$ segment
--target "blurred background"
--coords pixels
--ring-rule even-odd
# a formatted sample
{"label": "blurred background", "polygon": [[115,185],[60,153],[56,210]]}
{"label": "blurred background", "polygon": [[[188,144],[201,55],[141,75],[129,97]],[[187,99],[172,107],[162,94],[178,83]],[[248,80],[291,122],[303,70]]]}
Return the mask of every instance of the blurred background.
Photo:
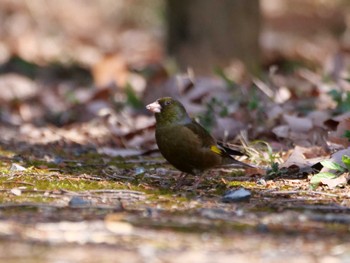
{"label": "blurred background", "polygon": [[[349,2],[344,0],[254,0],[249,2],[240,0],[231,1],[227,0],[218,2],[212,1],[138,0],[113,1],[109,0],[83,1],[71,1],[65,0],[57,2],[41,0],[32,1],[18,0],[3,0],[0,2],[1,24],[0,61],[2,65],[15,56],[32,63],[43,66],[52,63],[79,64],[95,72],[94,80],[98,83],[103,77],[93,70],[97,70],[100,64],[108,58],[114,57],[115,63],[119,64],[119,70],[123,72],[121,64],[128,66],[145,65],[152,63],[162,63],[166,59],[174,58],[181,70],[185,70],[190,67],[199,72],[209,74],[214,66],[228,66],[236,59],[241,60],[250,66],[267,65],[285,60],[298,60],[320,66],[334,53],[349,50],[350,41],[349,30]],[[205,67],[202,62],[210,64]]]}
{"label": "blurred background", "polygon": [[[340,161],[342,156],[350,155],[350,0],[0,0],[0,262],[115,262],[127,257],[129,262],[231,262],[233,258],[238,262],[350,262],[349,217],[349,158]],[[160,158],[155,141],[155,117],[145,109],[145,105],[160,97],[169,95],[181,100],[190,114],[218,139],[230,145],[242,145],[248,156],[247,163],[272,169],[250,169],[243,172],[225,168],[205,174],[197,190],[197,179],[181,177]],[[333,172],[317,177],[312,175],[325,159]],[[335,164],[329,159],[331,152],[336,154]]]}
{"label": "blurred background", "polygon": [[143,106],[160,96],[169,95],[186,97],[184,92],[191,88],[187,81],[182,84],[182,88],[172,79],[176,74],[188,72],[197,79],[201,91],[191,95],[185,104],[191,112],[197,113],[206,110],[191,102],[207,102],[211,100],[203,93],[213,93],[218,89],[209,87],[220,86],[213,77],[217,76],[229,83],[248,84],[252,75],[265,80],[271,70],[283,74],[284,80],[278,82],[278,86],[296,86],[300,84],[294,80],[287,82],[287,77],[301,68],[307,69],[308,88],[315,74],[321,79],[338,79],[347,77],[349,70],[350,34],[350,2],[345,0],[224,0],[220,1],[202,0],[125,0],[121,1],[103,0],[52,1],[42,0],[0,0],[0,110],[2,123],[17,125],[30,122],[36,125],[50,124],[61,126],[78,121],[86,121],[101,113],[107,103],[113,111],[123,109],[127,105],[132,107],[134,113],[143,112]]}

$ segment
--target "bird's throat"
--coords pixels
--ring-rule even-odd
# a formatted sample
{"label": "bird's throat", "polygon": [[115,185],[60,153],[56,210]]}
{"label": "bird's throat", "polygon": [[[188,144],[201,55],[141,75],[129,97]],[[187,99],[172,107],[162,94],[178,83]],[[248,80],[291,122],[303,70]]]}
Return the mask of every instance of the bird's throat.
{"label": "bird's throat", "polygon": [[192,122],[191,118],[185,113],[186,114],[175,112],[163,112],[161,113],[156,113],[155,115],[157,123],[157,125],[165,126],[165,125],[169,126],[170,125],[184,125]]}

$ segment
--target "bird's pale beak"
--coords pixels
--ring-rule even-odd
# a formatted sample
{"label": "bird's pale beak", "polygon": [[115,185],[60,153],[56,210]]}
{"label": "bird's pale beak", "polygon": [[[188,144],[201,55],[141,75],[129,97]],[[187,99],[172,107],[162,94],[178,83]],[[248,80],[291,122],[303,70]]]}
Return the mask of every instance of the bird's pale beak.
{"label": "bird's pale beak", "polygon": [[147,105],[146,108],[148,110],[154,113],[160,113],[161,111],[161,105],[156,101],[152,103]]}

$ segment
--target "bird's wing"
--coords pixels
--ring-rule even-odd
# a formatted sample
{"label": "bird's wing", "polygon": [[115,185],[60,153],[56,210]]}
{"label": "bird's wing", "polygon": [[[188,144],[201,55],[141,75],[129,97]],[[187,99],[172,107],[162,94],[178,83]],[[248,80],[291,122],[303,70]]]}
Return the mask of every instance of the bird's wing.
{"label": "bird's wing", "polygon": [[193,133],[198,137],[202,146],[203,147],[209,149],[213,152],[222,156],[227,156],[232,155],[241,156],[245,155],[237,149],[233,149],[224,145],[223,144],[222,142],[218,142],[209,134],[206,129],[194,120],[192,120],[192,122],[185,125]]}
{"label": "bird's wing", "polygon": [[218,141],[217,143],[219,147],[220,148],[221,148],[227,153],[230,155],[242,156],[246,155],[245,153],[241,152],[241,149],[240,151],[239,147],[232,148],[231,146],[229,147],[225,146],[223,143]]}
{"label": "bird's wing", "polygon": [[[194,143],[198,143],[202,146],[202,150],[207,154],[210,156],[213,152],[214,153],[221,156],[222,158],[222,164],[233,165],[237,165],[237,167],[253,167],[249,165],[236,160],[232,157],[230,152],[226,151],[225,147],[218,144],[217,143],[215,139],[204,129],[201,125],[194,121],[183,126],[189,134],[196,135],[196,140],[192,141]],[[236,153],[236,151],[231,149],[231,151]]]}
{"label": "bird's wing", "polygon": [[226,156],[227,154],[224,148],[218,145],[217,144],[216,140],[207,132],[207,130],[198,123],[194,121],[192,121],[192,122],[185,125],[185,127],[189,129],[193,134],[195,134],[198,139],[200,144],[203,148],[222,156]]}

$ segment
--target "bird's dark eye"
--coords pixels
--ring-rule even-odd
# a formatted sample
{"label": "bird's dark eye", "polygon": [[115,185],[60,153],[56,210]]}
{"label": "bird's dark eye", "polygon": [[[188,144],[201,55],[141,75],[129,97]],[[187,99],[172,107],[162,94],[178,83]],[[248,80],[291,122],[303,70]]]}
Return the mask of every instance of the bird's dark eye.
{"label": "bird's dark eye", "polygon": [[165,101],[164,104],[166,106],[171,104],[171,101]]}

